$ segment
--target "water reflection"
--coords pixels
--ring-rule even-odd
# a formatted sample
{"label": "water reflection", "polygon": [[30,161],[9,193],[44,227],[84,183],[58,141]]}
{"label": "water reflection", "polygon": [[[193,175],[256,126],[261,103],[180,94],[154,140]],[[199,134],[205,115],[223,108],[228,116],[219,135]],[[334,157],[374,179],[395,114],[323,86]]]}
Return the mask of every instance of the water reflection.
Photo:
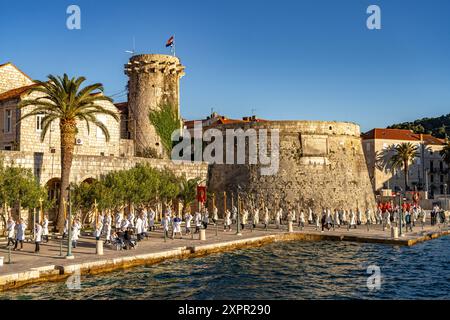
{"label": "water reflection", "polygon": [[[409,248],[380,245],[337,242],[299,242],[277,243],[263,247],[213,255],[201,258],[167,262],[157,265],[140,267],[98,276],[90,276],[82,277],[82,290],[76,291],[68,290],[64,283],[55,283],[35,285],[19,290],[0,294],[1,299],[356,299],[450,299],[450,271],[447,266],[450,259],[449,245],[450,238],[442,238]],[[382,275],[381,290],[371,292],[367,287],[367,268],[370,264],[380,266]]]}

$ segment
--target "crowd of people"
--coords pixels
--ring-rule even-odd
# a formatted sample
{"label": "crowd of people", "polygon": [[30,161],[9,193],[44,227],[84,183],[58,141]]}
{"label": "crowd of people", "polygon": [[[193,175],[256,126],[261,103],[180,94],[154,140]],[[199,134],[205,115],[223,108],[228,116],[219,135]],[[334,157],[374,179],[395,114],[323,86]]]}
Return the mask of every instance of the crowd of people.
{"label": "crowd of people", "polygon": [[[310,207],[305,210],[298,207],[298,212],[294,208],[271,210],[267,207],[242,206],[240,213],[235,205],[230,209],[226,209],[223,216],[223,231],[228,232],[232,230],[232,226],[238,223],[241,230],[260,228],[267,230],[271,225],[278,229],[287,224],[297,225],[301,229],[309,225],[318,230],[324,231],[338,228],[355,229],[364,224],[369,229],[371,225],[381,225],[384,230],[400,225],[411,232],[417,224],[426,225],[427,213],[418,205],[405,204],[401,206],[394,206],[390,203],[380,203],[373,211],[369,208],[363,212],[360,208],[346,210],[325,208],[316,212]],[[153,209],[139,208],[130,212],[126,215],[119,211],[112,215],[109,211],[104,214],[100,213],[95,217],[93,225],[93,235],[97,241],[102,240],[106,245],[110,245],[118,250],[136,248],[139,242],[149,238],[150,233],[156,230],[157,224],[157,212]],[[162,228],[164,237],[173,239],[198,233],[203,229],[207,229],[210,224],[218,227],[219,219],[219,210],[214,205],[211,217],[207,207],[203,207],[192,214],[189,210],[182,215],[174,212],[169,207],[161,216],[161,222],[157,225]],[[23,218],[16,221],[9,216],[6,228],[8,240],[7,246],[19,251],[23,249],[25,239],[26,223]],[[49,242],[49,223],[48,216],[44,215],[40,222],[35,223],[34,234],[35,252],[39,254],[41,242]],[[75,217],[72,222],[69,234],[69,220],[66,218],[62,239],[69,237],[75,249],[81,233],[82,224],[79,218]],[[435,205],[430,213],[431,225],[446,223],[445,212]],[[181,228],[184,221],[184,230]]]}

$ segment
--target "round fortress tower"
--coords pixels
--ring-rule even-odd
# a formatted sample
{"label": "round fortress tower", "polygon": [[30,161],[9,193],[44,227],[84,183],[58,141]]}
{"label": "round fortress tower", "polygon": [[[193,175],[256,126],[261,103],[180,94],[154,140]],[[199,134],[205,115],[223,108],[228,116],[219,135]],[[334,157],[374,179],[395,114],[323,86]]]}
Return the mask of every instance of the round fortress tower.
{"label": "round fortress tower", "polygon": [[[262,128],[270,137],[276,129],[279,133],[279,147],[272,150],[270,146],[271,139],[267,137],[267,154],[273,152],[278,155],[278,162],[274,174],[262,175],[261,167],[269,167],[260,163],[254,164],[248,164],[248,151],[250,137],[246,139],[244,147],[247,159],[245,164],[214,164],[210,165],[208,185],[210,192],[215,192],[217,196],[216,203],[218,208],[223,208],[223,190],[227,192],[227,208],[231,207],[231,194],[236,195],[239,186],[247,203],[261,201],[270,209],[271,215],[281,206],[285,213],[291,209],[303,209],[307,213],[307,208],[311,208],[315,213],[322,213],[323,208],[329,208],[332,212],[336,209],[355,210],[358,206],[363,212],[368,208],[374,213],[376,204],[362,146],[360,134],[360,128],[357,124],[345,122],[317,121],[264,121],[258,122],[224,124],[216,127],[224,133],[224,139],[226,130],[232,130],[241,129],[249,134],[252,129],[258,134]],[[258,149],[261,141],[257,141]],[[236,142],[231,142],[236,147]]]}
{"label": "round fortress tower", "polygon": [[177,57],[167,55],[155,54],[134,55],[125,66],[125,73],[129,78],[128,86],[129,94],[128,100],[129,116],[129,130],[135,142],[136,155],[141,155],[149,152],[156,153],[162,157],[164,154],[163,147],[154,127],[150,122],[149,117],[150,110],[159,110],[164,107],[171,107],[179,113],[179,80],[184,74],[185,68]]}

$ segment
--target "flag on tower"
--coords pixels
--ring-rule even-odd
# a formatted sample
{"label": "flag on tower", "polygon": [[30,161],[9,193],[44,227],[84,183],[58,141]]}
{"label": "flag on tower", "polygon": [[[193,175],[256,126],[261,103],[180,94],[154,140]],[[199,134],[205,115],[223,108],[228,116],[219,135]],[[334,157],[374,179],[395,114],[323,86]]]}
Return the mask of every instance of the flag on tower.
{"label": "flag on tower", "polygon": [[166,45],[166,47],[170,47],[174,45],[174,36],[171,36],[167,42]]}

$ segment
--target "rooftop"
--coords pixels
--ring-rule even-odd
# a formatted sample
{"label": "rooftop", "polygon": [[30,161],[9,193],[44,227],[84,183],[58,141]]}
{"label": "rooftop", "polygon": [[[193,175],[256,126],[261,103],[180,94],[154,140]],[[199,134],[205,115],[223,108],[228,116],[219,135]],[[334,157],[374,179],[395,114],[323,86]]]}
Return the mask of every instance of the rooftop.
{"label": "rooftop", "polygon": [[445,144],[445,140],[437,138],[429,134],[417,134],[410,130],[404,129],[390,129],[376,128],[367,132],[362,135],[363,140],[377,139],[386,140],[414,141],[422,141],[426,144],[437,145],[441,145]]}

